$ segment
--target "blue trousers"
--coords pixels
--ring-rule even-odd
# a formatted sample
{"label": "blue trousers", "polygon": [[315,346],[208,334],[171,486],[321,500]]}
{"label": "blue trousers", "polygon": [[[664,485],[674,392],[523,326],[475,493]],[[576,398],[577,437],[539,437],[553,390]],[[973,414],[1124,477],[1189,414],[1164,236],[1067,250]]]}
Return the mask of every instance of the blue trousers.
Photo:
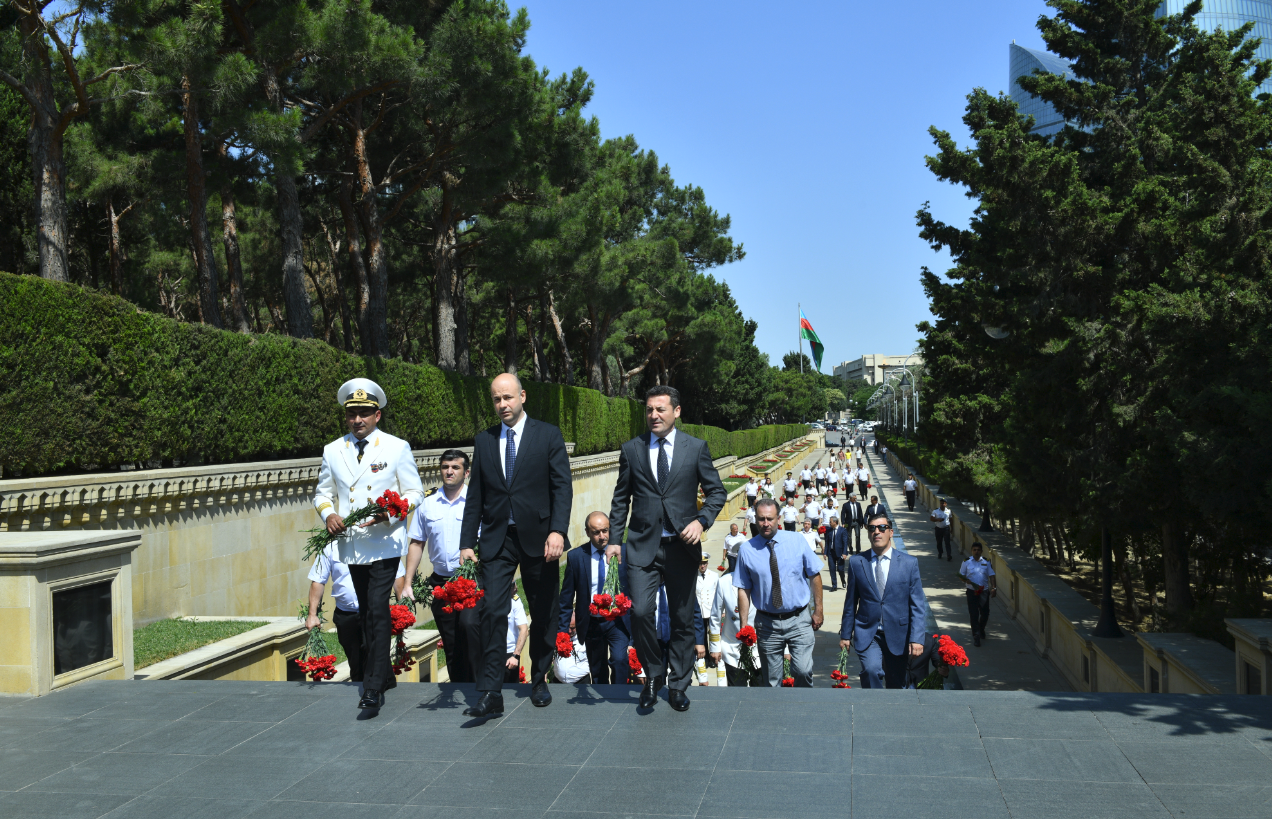
{"label": "blue trousers", "polygon": [[631,639],[619,623],[614,621],[607,622],[599,619],[589,622],[585,643],[593,684],[627,684],[629,675],[628,648],[631,644]]}
{"label": "blue trousers", "polygon": [[896,655],[889,652],[883,638],[881,627],[875,638],[865,649],[857,647],[857,655],[862,667],[860,684],[862,688],[889,689],[901,689],[911,687],[908,672],[908,657],[904,654]]}

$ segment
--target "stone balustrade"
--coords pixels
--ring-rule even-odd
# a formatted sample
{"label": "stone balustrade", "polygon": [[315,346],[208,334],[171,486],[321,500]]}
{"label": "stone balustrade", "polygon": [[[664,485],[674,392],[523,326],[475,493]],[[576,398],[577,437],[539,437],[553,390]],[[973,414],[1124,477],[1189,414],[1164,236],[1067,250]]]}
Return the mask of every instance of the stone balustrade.
{"label": "stone balustrade", "polygon": [[1217,642],[1190,634],[1172,633],[1137,633],[1135,637],[1143,650],[1143,689],[1147,693],[1196,694],[1236,694],[1236,685],[1232,674],[1234,653]]}
{"label": "stone balustrade", "polygon": [[1255,695],[1272,695],[1272,619],[1238,618],[1227,618],[1225,623],[1235,642],[1236,688],[1237,693]]}

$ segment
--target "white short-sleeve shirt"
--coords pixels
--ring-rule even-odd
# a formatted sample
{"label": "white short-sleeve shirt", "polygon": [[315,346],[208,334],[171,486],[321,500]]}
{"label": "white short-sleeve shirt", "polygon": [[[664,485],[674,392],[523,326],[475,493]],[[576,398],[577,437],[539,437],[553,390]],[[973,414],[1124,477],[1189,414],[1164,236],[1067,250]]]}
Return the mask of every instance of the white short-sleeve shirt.
{"label": "white short-sleeve shirt", "polygon": [[782,506],[782,518],[784,522],[791,523],[796,522],[798,515],[798,509],[792,505]]}
{"label": "white short-sleeve shirt", "polygon": [[917,482],[913,479],[909,479],[904,482],[904,489],[907,491],[917,491]]}
{"label": "white short-sleeve shirt", "polygon": [[511,605],[508,620],[507,645],[506,651],[510,654],[516,651],[519,626],[529,624],[529,620],[523,605],[519,599],[514,598]]}
{"label": "white short-sleeve shirt", "polygon": [[937,508],[931,512],[934,522],[935,528],[947,528],[949,525],[950,513],[948,509],[943,509]]}
{"label": "white short-sleeve shirt", "polygon": [[967,589],[975,591],[974,586],[989,587],[988,578],[996,575],[992,566],[986,558],[982,557],[978,560],[970,555],[960,567],[959,574],[965,578]]}
{"label": "white short-sleeve shirt", "polygon": [[459,545],[465,506],[467,485],[461,487],[455,501],[448,500],[444,490],[439,490],[425,499],[412,517],[409,533],[409,540],[424,542],[434,573],[450,578],[458,568],[461,563]]}

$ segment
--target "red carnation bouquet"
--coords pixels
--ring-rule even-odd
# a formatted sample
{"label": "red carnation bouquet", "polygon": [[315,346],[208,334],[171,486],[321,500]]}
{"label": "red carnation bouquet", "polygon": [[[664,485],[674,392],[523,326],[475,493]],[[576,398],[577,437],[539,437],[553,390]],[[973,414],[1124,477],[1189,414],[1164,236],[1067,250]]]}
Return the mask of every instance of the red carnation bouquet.
{"label": "red carnation bouquet", "polygon": [[393,654],[391,658],[394,675],[399,675],[415,665],[415,660],[411,657],[403,636],[406,629],[415,624],[416,619],[411,606],[400,603],[390,606],[390,612],[392,620],[392,633],[395,641]]}
{"label": "red carnation bouquet", "polygon": [[783,675],[780,683],[782,687],[794,687],[794,679],[791,673],[791,662],[789,658],[783,658]]}
{"label": "red carnation bouquet", "polygon": [[555,645],[558,656],[563,659],[571,657],[574,653],[573,640],[567,632],[559,632],[557,636]]}
{"label": "red carnation bouquet", "polygon": [[[322,610],[321,600],[316,613],[320,623],[309,631],[307,641],[295,663],[314,681],[331,680],[335,675],[335,656],[329,653],[321,631],[322,624],[325,620]],[[307,617],[308,607],[303,602],[300,609],[300,619]]]}
{"label": "red carnation bouquet", "polygon": [[519,667],[519,676],[518,683],[527,683],[528,679],[524,667]]}
{"label": "red carnation bouquet", "polygon": [[847,648],[841,648],[837,667],[829,674],[834,682],[831,687],[844,689],[851,688],[847,681],[849,678],[847,673],[848,667],[849,653]]}
{"label": "red carnation bouquet", "polygon": [[629,646],[628,651],[629,677],[629,683],[635,684],[639,684],[639,678],[643,673],[643,667],[640,662],[634,646]]}
{"label": "red carnation bouquet", "polygon": [[747,625],[737,631],[736,635],[740,648],[739,665],[746,674],[751,685],[758,685],[760,678],[760,669],[754,651],[758,638],[754,627]]}
{"label": "red carnation bouquet", "polygon": [[621,591],[618,556],[613,556],[608,561],[605,583],[600,593],[593,596],[588,612],[594,617],[599,617],[607,621],[616,621],[630,612],[632,605],[631,599]]}
{"label": "red carnation bouquet", "polygon": [[411,508],[409,502],[391,490],[386,490],[376,501],[354,511],[342,519],[346,532],[340,536],[331,535],[324,526],[307,530],[310,535],[306,542],[301,561],[310,561],[323,551],[327,545],[341,537],[346,537],[354,526],[374,517],[387,513],[390,520],[394,518],[401,520],[409,515]]}
{"label": "red carnation bouquet", "polygon": [[916,685],[917,689],[942,689],[944,685],[944,679],[949,674],[942,674],[941,669],[949,667],[964,667],[970,664],[965,650],[948,635],[933,635],[939,641],[933,656],[934,670]]}
{"label": "red carnation bouquet", "polygon": [[476,581],[477,571],[477,563],[470,559],[465,559],[450,580],[441,586],[433,588],[433,599],[444,603],[442,608],[445,613],[458,612],[467,609],[475,608],[478,602],[484,598],[485,590],[479,589]]}

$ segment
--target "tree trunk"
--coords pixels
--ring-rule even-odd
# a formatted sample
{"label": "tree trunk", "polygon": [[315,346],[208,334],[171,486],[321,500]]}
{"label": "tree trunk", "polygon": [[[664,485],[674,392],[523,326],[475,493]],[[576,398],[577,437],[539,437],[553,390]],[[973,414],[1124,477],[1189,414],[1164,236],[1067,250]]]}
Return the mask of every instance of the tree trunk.
{"label": "tree trunk", "polygon": [[563,361],[564,379],[563,383],[573,386],[574,382],[574,374],[571,357],[561,322],[555,307],[553,290],[549,289],[547,293],[547,301],[549,313]]}
{"label": "tree trunk", "polygon": [[455,226],[451,219],[451,197],[448,186],[443,182],[441,207],[434,225],[434,245],[433,249],[434,279],[434,332],[437,366],[444,371],[454,371],[458,369],[456,342],[456,305],[458,276]]}
{"label": "tree trunk", "polygon": [[542,333],[543,327],[546,322],[546,295],[540,298],[540,321],[534,322],[533,303],[528,303],[526,307],[526,321],[534,358],[533,377],[535,381],[544,381],[547,377],[547,364],[544,352]]}
{"label": "tree trunk", "polygon": [[457,369],[462,375],[471,375],[469,319],[468,313],[469,307],[466,291],[466,283],[462,265],[458,264],[457,260],[456,295],[455,293],[456,317],[455,344]]}
{"label": "tree trunk", "polygon": [[518,368],[518,334],[517,305],[513,291],[510,287],[506,292],[504,372],[508,373],[517,374]]}
{"label": "tree trunk", "polygon": [[358,212],[366,241],[366,273],[369,286],[364,333],[362,340],[364,354],[388,358],[390,351],[387,322],[387,266],[382,236],[382,224],[377,203],[375,186],[370,170],[366,141],[367,130],[362,126],[362,104],[360,100],[352,105],[351,115],[345,122],[350,138],[351,158],[354,168],[359,193]]}
{"label": "tree trunk", "polygon": [[353,353],[351,317],[348,302],[348,294],[349,284],[346,276],[342,275],[341,266],[338,261],[339,255],[338,241],[334,240],[325,220],[319,219],[329,251],[329,263],[337,290],[337,297],[342,325],[342,332],[345,352]]}
{"label": "tree trunk", "polygon": [[198,118],[198,102],[188,76],[183,76],[181,81],[183,102],[183,123],[187,192],[190,205],[190,222],[191,242],[195,260],[201,321],[218,328],[224,327],[220,315],[219,296],[219,277],[207,217],[207,193]]}
{"label": "tree trunk", "polygon": [[1130,576],[1126,541],[1125,537],[1117,537],[1114,542],[1115,567],[1124,591],[1126,608],[1137,621],[1140,617],[1140,610],[1134,595],[1132,580]]}
{"label": "tree trunk", "polygon": [[118,296],[122,295],[122,265],[126,258],[122,245],[119,227],[119,222],[122,217],[132,206],[118,213],[114,210],[113,197],[108,195],[106,201],[108,221],[108,242],[111,284],[112,293]]}
{"label": "tree trunk", "polygon": [[222,215],[223,244],[227,267],[227,274],[229,281],[229,301],[230,323],[234,330],[241,333],[251,333],[251,326],[248,319],[245,297],[243,274],[237,227],[236,206],[231,186],[228,159],[228,143],[223,140],[218,144],[218,153],[225,175],[220,191]]}
{"label": "tree trunk", "polygon": [[1167,523],[1162,525],[1162,550],[1165,598],[1165,607],[1168,617],[1177,621],[1193,604],[1190,581],[1187,551],[1178,524]]}
{"label": "tree trunk", "polygon": [[31,158],[36,212],[40,277],[55,281],[69,281],[68,240],[68,220],[66,198],[66,176],[63,148],[64,130],[56,100],[49,55],[38,20],[20,13],[18,21],[26,70],[23,82],[38,104],[32,111],[32,119],[28,137],[28,147]]}
{"label": "tree trunk", "polygon": [[[283,292],[288,334],[298,338],[313,338],[313,316],[305,281],[303,258],[303,224],[295,176],[290,157],[276,155],[270,157],[274,167],[274,178],[278,202],[278,215],[282,242]],[[264,64],[264,85],[267,99],[274,110],[281,113],[285,107],[275,67]]]}
{"label": "tree trunk", "polygon": [[599,391],[604,388],[603,379],[602,344],[604,335],[600,319],[594,307],[589,305],[592,332],[589,337],[587,362],[588,370],[588,388]]}
{"label": "tree trunk", "polygon": [[370,334],[368,323],[370,295],[370,285],[361,248],[360,232],[352,201],[352,177],[346,177],[339,189],[338,200],[345,230],[347,251],[356,281],[356,304],[358,329],[363,353],[367,352],[367,340]]}

